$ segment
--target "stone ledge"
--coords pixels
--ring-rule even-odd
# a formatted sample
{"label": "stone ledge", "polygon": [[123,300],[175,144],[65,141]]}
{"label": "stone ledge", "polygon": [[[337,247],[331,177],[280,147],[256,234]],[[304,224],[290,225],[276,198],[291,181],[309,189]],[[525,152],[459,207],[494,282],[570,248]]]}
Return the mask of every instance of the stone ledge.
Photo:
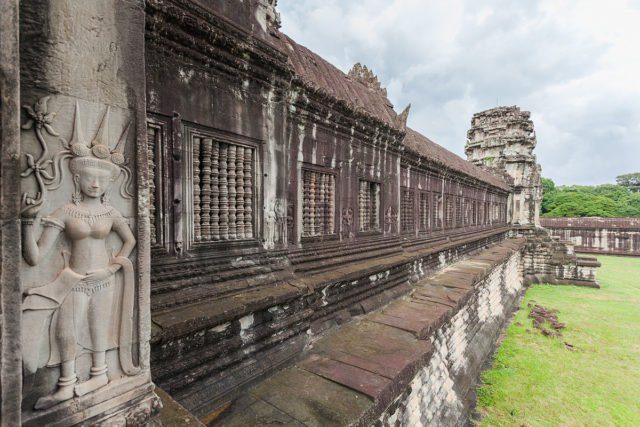
{"label": "stone ledge", "polygon": [[410,252],[405,252],[380,259],[369,260],[340,266],[330,271],[314,274],[309,277],[298,277],[279,282],[267,287],[263,287],[227,297],[162,310],[152,313],[153,324],[151,341],[152,345],[159,342],[164,338],[173,338],[192,333],[205,328],[214,327],[226,321],[278,304],[318,292],[323,288],[342,282],[357,279],[367,275],[387,270],[400,264],[406,264],[433,254],[455,248],[461,245],[506,232],[510,227],[502,227],[497,229],[485,230],[479,233],[459,236],[440,243]]}
{"label": "stone ledge", "polygon": [[476,285],[488,277],[498,265],[503,263],[524,246],[525,239],[511,239],[496,245],[468,259],[455,263],[432,277],[420,281],[414,285],[411,294],[359,319],[331,332],[314,343],[307,355],[296,365],[280,371],[250,390],[248,394],[234,403],[230,413],[220,420],[226,425],[252,425],[262,423],[269,419],[288,420],[292,425],[369,424],[377,420],[380,415],[409,384],[421,368],[426,366],[433,353],[433,345],[426,338],[460,311],[475,292]]}

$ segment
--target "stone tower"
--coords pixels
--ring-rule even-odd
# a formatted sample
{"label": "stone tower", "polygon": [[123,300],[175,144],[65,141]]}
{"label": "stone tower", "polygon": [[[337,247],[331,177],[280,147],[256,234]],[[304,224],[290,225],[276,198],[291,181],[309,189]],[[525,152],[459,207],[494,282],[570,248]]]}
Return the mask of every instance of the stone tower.
{"label": "stone tower", "polygon": [[511,182],[514,188],[509,206],[509,216],[513,224],[540,226],[539,215],[542,196],[541,169],[533,152],[536,145],[534,126],[528,111],[521,111],[517,106],[493,108],[474,114],[467,136],[465,151],[469,161],[495,173],[505,175]]}

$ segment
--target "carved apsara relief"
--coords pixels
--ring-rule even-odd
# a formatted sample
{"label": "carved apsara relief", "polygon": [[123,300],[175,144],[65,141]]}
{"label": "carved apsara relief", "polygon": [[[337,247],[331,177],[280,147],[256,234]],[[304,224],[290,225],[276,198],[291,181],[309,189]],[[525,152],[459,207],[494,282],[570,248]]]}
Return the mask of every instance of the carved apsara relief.
{"label": "carved apsara relief", "polygon": [[354,217],[354,212],[353,208],[349,207],[342,210],[342,238],[346,240],[347,239],[352,239],[356,236],[353,229]]}
{"label": "carved apsara relief", "polygon": [[385,216],[385,229],[386,233],[394,234],[398,232],[397,227],[398,219],[398,215],[397,211],[394,207],[390,206],[386,209]]}
{"label": "carved apsara relief", "polygon": [[[41,149],[37,159],[31,154],[25,154],[27,166],[21,177],[35,180],[36,193],[23,192],[22,229],[22,252],[29,269],[41,264],[55,265],[54,258],[63,257],[62,268],[55,271],[54,279],[26,289],[23,304],[23,362],[25,375],[29,376],[46,367],[60,371],[57,383],[48,394],[40,396],[35,403],[35,410],[43,410],[78,396],[82,396],[106,386],[110,381],[108,373],[114,369],[128,376],[137,374],[132,347],[136,337],[134,324],[136,292],[134,267],[129,257],[136,245],[136,238],[123,214],[109,203],[110,188],[119,181],[119,197],[130,200],[133,194],[130,188],[132,173],[126,165],[125,147],[129,126],[125,127],[115,145],[110,141],[110,109],[106,107],[94,138],[90,142],[84,138],[80,107],[76,100],[71,140],[64,139],[53,129],[55,114],[48,111],[48,96],[37,101],[33,107],[25,107],[29,119],[23,126],[24,131],[33,131]],[[88,352],[91,360],[88,372],[80,372],[77,360]],[[107,240],[114,233],[120,241],[119,251],[113,253]],[[116,349],[118,356],[118,367],[111,366],[106,352]],[[68,250],[56,254],[54,250],[62,237],[68,244]],[[72,186],[70,201],[64,199],[65,186]],[[46,134],[57,141],[55,149],[49,145],[55,142],[45,139]],[[45,205],[52,211],[45,216],[40,215]]]}
{"label": "carved apsara relief", "polygon": [[283,205],[279,198],[272,202],[267,210],[265,217],[265,234],[264,238],[265,244],[265,248],[269,249],[273,249],[276,244],[286,243],[286,232],[285,221],[286,219]]}

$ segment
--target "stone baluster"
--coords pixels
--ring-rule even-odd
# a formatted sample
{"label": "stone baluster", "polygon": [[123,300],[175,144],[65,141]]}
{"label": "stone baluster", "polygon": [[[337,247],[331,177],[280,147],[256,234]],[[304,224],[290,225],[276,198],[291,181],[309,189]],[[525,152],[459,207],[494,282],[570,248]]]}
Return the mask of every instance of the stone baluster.
{"label": "stone baluster", "polygon": [[374,229],[379,230],[380,228],[380,199],[381,195],[380,194],[381,188],[380,184],[374,184],[374,190],[372,202],[372,210],[373,220],[372,222]]}
{"label": "stone baluster", "polygon": [[327,176],[324,174],[317,174],[318,179],[317,186],[319,187],[319,191],[317,191],[318,197],[316,203],[316,216],[315,214],[316,222],[316,234],[326,234],[327,223],[326,220],[327,211],[326,194],[326,180]]}
{"label": "stone baluster", "polygon": [[244,216],[244,154],[245,152],[243,147],[237,147],[236,154],[236,234],[238,239],[245,239]]}
{"label": "stone baluster", "polygon": [[198,137],[194,137],[192,150],[193,160],[193,183],[192,187],[193,195],[193,216],[194,238],[195,241],[199,241],[202,239],[201,224],[201,179],[200,181],[201,169],[200,159],[201,151],[201,139]]}
{"label": "stone baluster", "polygon": [[220,150],[220,143],[214,139],[212,143],[211,162],[211,188],[210,219],[210,226],[211,238],[215,241],[220,240],[220,193],[219,174],[220,166],[219,162]]}
{"label": "stone baluster", "polygon": [[233,240],[237,239],[236,209],[236,158],[237,146],[230,144],[228,150],[228,158],[227,162],[228,168],[228,186],[229,200],[228,204],[229,214],[229,239]]}
{"label": "stone baluster", "polygon": [[228,207],[229,203],[228,192],[227,167],[227,162],[228,144],[224,143],[225,144],[220,144],[219,177],[220,195],[219,199],[220,207],[220,236],[222,240],[229,240],[229,211]]}
{"label": "stone baluster", "polygon": [[201,180],[202,192],[201,199],[202,203],[201,212],[201,218],[202,240],[211,241],[210,214],[211,192],[211,165],[212,139],[208,138],[204,138],[202,141],[202,152],[201,165],[202,169]]}
{"label": "stone baluster", "polygon": [[334,225],[335,218],[335,179],[334,175],[327,175],[328,188],[326,192],[327,193],[328,211],[328,216],[327,220],[328,228],[328,233],[331,234],[335,231],[335,223]]}
{"label": "stone baluster", "polygon": [[156,190],[155,175],[156,169],[155,158],[158,136],[159,134],[157,129],[153,127],[148,127],[147,137],[148,137],[147,145],[148,165],[149,204],[150,236],[150,241],[153,246],[157,241],[156,220]]}
{"label": "stone baluster", "polygon": [[244,234],[245,238],[253,238],[253,163],[253,149],[249,148],[245,148],[244,151],[244,226]]}
{"label": "stone baluster", "polygon": [[316,189],[315,190],[316,184],[316,177],[313,172],[309,172],[309,235],[314,235],[315,225],[315,207],[316,201],[315,197],[316,197],[315,193]]}
{"label": "stone baluster", "polygon": [[304,171],[303,180],[303,231],[305,235],[311,235],[311,172]]}
{"label": "stone baluster", "polygon": [[368,228],[368,221],[369,219],[366,213],[365,193],[366,183],[365,181],[359,181],[359,195],[358,199],[359,209],[359,216],[360,228],[359,226],[360,231],[366,231]]}

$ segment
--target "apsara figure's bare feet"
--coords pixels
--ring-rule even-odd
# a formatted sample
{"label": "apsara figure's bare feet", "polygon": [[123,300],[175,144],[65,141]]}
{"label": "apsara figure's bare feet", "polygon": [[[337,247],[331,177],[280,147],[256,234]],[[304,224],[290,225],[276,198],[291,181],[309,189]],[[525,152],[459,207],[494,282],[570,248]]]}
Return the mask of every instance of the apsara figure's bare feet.
{"label": "apsara figure's bare feet", "polygon": [[69,384],[65,385],[59,385],[57,390],[53,393],[47,396],[42,397],[38,399],[35,405],[35,410],[41,410],[50,408],[60,403],[70,399],[74,397],[75,380],[74,376],[73,382]]}
{"label": "apsara figure's bare feet", "polygon": [[108,384],[109,381],[106,372],[98,375],[93,376],[88,380],[75,386],[75,394],[78,396],[82,396],[100,388]]}

